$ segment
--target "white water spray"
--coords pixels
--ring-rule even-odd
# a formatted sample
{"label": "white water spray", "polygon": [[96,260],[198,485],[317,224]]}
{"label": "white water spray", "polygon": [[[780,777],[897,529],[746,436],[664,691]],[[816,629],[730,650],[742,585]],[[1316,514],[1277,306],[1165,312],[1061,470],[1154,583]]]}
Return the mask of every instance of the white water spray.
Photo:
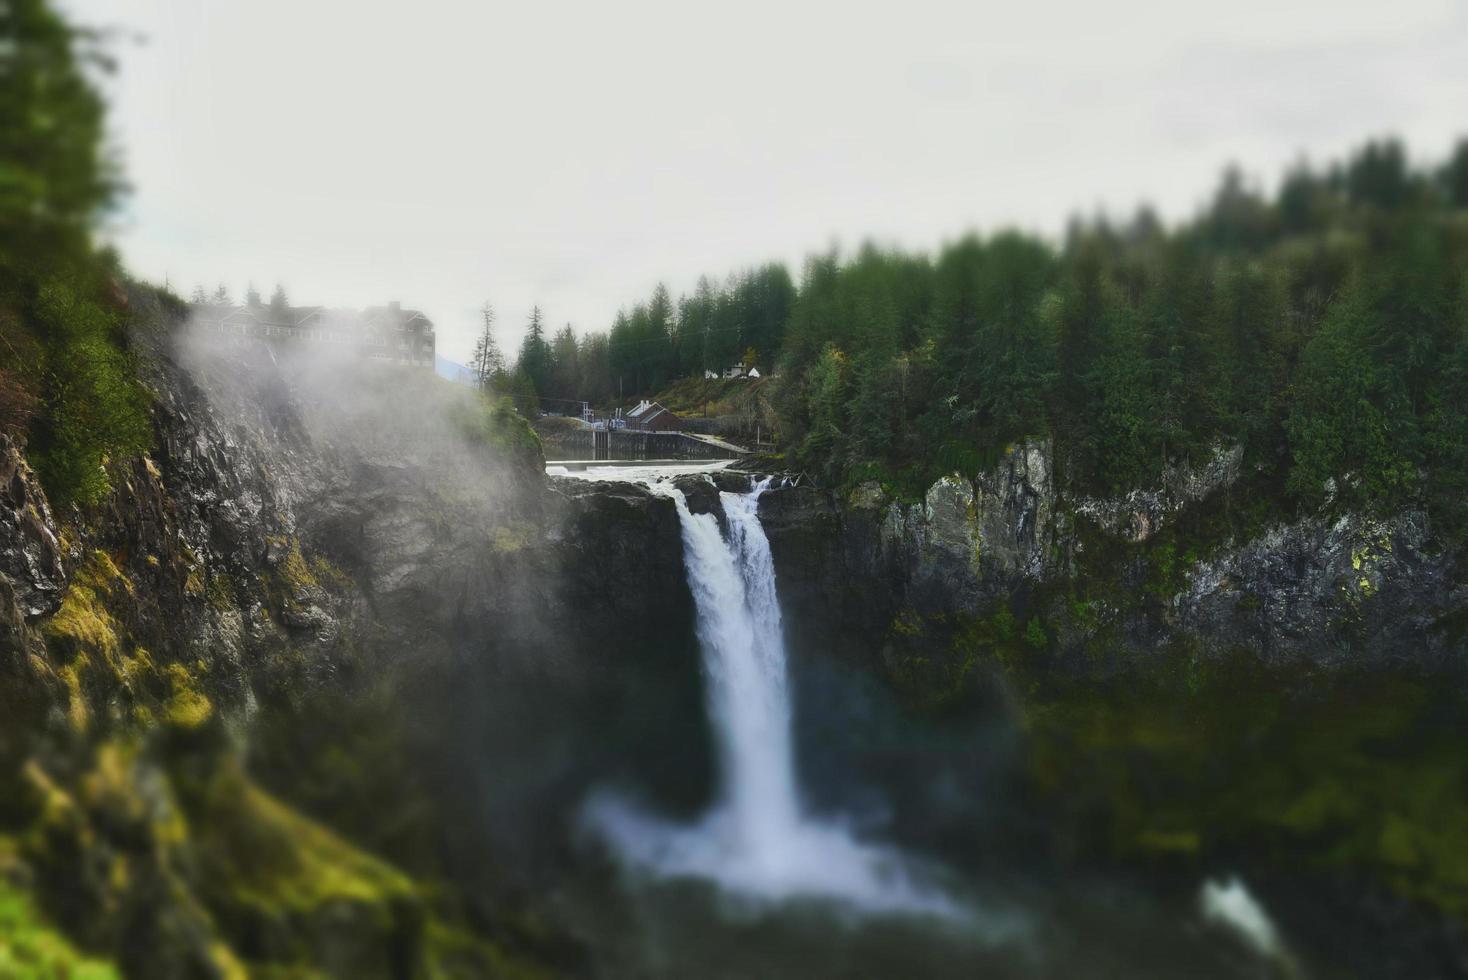
{"label": "white water spray", "polygon": [[591,803],[588,817],[627,862],[659,875],[707,877],[739,895],[768,899],[807,897],[830,899],[867,911],[953,915],[957,907],[942,893],[921,883],[915,864],[890,849],[857,841],[838,823],[819,821],[805,812],[799,800],[791,742],[791,711],[781,621],[769,544],[757,515],[758,499],[770,483],[767,479],[748,494],[720,494],[730,531],[726,541],[713,514],[691,514],[683,493],[669,483],[652,481],[648,485],[673,499],[680,517],[686,569],[697,612],[697,630],[708,680],[709,715],[715,730],[723,781],[719,802],[694,826],[676,825],[641,812],[616,799],[604,797]]}

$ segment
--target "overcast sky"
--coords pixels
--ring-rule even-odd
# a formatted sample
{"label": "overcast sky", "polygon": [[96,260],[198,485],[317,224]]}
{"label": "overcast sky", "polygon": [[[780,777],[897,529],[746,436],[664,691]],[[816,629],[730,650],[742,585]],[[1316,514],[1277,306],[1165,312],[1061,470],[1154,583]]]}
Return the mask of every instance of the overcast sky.
{"label": "overcast sky", "polygon": [[116,45],[123,69],[110,83],[115,139],[135,189],[112,230],[133,272],[188,293],[196,283],[227,283],[238,296],[252,279],[264,293],[283,282],[294,302],[357,306],[397,298],[435,319],[441,354],[466,356],[485,299],[499,310],[501,343],[514,347],[531,304],[539,302],[551,324],[598,330],[660,281],[685,292],[698,278],[777,258],[797,266],[808,252],[869,239],[929,250],[969,229],[1016,225],[1057,237],[1073,212],[1128,214],[1144,199],[1174,220],[1198,208],[1231,159],[1268,187],[1298,155],[1325,162],[1373,134],[1400,134],[1416,159],[1439,159],[1468,127],[1468,4],[1454,0],[1240,0],[1210,5],[1164,0],[1049,2],[644,2],[569,3],[479,0],[63,0],[80,22],[126,28],[143,39]]}

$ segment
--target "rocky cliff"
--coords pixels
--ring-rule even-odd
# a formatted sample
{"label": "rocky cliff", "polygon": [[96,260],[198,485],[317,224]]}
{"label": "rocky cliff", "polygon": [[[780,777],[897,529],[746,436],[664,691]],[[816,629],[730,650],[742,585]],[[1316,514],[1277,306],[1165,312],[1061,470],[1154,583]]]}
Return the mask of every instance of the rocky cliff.
{"label": "rocky cliff", "polygon": [[[517,926],[516,869],[487,846],[479,828],[494,825],[529,851],[537,836],[519,832],[583,771],[639,747],[636,736],[574,765],[537,765],[599,719],[586,705],[623,712],[627,684],[689,683],[642,652],[692,630],[673,513],[633,494],[545,488],[537,442],[516,419],[432,378],[366,371],[348,380],[259,347],[194,346],[176,311],[142,290],[131,296],[131,341],[152,396],[153,445],[140,458],[110,462],[111,495],[96,509],[53,511],[17,443],[0,437],[0,870],[0,891],[64,931],[55,949],[79,948],[133,976],[241,976],[254,968],[313,969],[340,976],[530,975],[576,954],[543,930]],[[515,766],[494,766],[491,736],[518,725],[528,744]],[[652,678],[612,669],[635,651]],[[642,588],[620,587],[634,568]]]}
{"label": "rocky cliff", "polygon": [[1410,511],[1386,517],[1334,511],[1291,517],[1243,467],[1240,452],[1220,448],[1204,467],[1172,470],[1162,486],[1108,499],[1067,497],[1058,487],[1049,443],[1032,442],[1016,447],[995,467],[972,480],[953,476],[936,482],[919,502],[894,500],[873,483],[842,496],[808,487],[785,487],[765,495],[760,512],[770,534],[785,600],[816,643],[821,636],[841,635],[852,650],[874,652],[891,675],[944,698],[966,661],[1009,638],[1020,639],[1031,656],[1088,673],[1151,666],[1161,657],[1180,664],[1239,653],[1278,664],[1396,663],[1431,669],[1453,668],[1464,658],[1461,612],[1468,595],[1458,554],[1435,540],[1424,514]]}

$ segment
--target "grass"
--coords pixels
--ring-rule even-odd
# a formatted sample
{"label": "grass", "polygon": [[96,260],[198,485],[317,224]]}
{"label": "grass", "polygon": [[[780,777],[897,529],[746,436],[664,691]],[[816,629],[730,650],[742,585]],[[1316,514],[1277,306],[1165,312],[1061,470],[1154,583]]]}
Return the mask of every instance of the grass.
{"label": "grass", "polygon": [[683,378],[650,398],[677,414],[687,417],[713,417],[744,414],[754,400],[762,395],[768,401],[768,393],[763,392],[768,379],[719,379]]}

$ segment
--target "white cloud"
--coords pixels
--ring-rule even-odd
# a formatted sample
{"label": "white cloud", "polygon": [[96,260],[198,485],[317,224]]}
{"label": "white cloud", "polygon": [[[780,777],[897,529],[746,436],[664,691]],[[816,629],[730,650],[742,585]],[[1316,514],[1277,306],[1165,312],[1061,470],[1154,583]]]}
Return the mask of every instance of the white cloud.
{"label": "white cloud", "polygon": [[981,4],[969,2],[705,4],[637,1],[609,4],[420,1],[415,4],[310,0],[68,0],[81,21],[125,26],[147,36],[145,45],[121,47],[123,71],[113,84],[116,131],[135,190],[116,234],[133,269],[187,291],[196,282],[285,282],[296,300],[358,305],[399,297],[435,318],[446,354],[466,352],[480,302],[494,300],[509,345],[533,302],[543,305],[551,323],[604,329],[618,308],[643,297],[660,278],[682,291],[698,277],[775,257],[793,262],[835,240],[851,245],[868,236],[926,249],[969,228],[1013,223],[1055,234],[1070,213],[1103,205],[1123,213],[1145,198],[1173,218],[1191,212],[1229,159],[1271,179],[1297,154],[1333,157],[1371,133],[1400,133],[1415,151],[1443,154],[1458,130],[1468,78],[1468,19],[1451,0],[1340,3],[1244,0],[1205,12],[1176,2]]}

